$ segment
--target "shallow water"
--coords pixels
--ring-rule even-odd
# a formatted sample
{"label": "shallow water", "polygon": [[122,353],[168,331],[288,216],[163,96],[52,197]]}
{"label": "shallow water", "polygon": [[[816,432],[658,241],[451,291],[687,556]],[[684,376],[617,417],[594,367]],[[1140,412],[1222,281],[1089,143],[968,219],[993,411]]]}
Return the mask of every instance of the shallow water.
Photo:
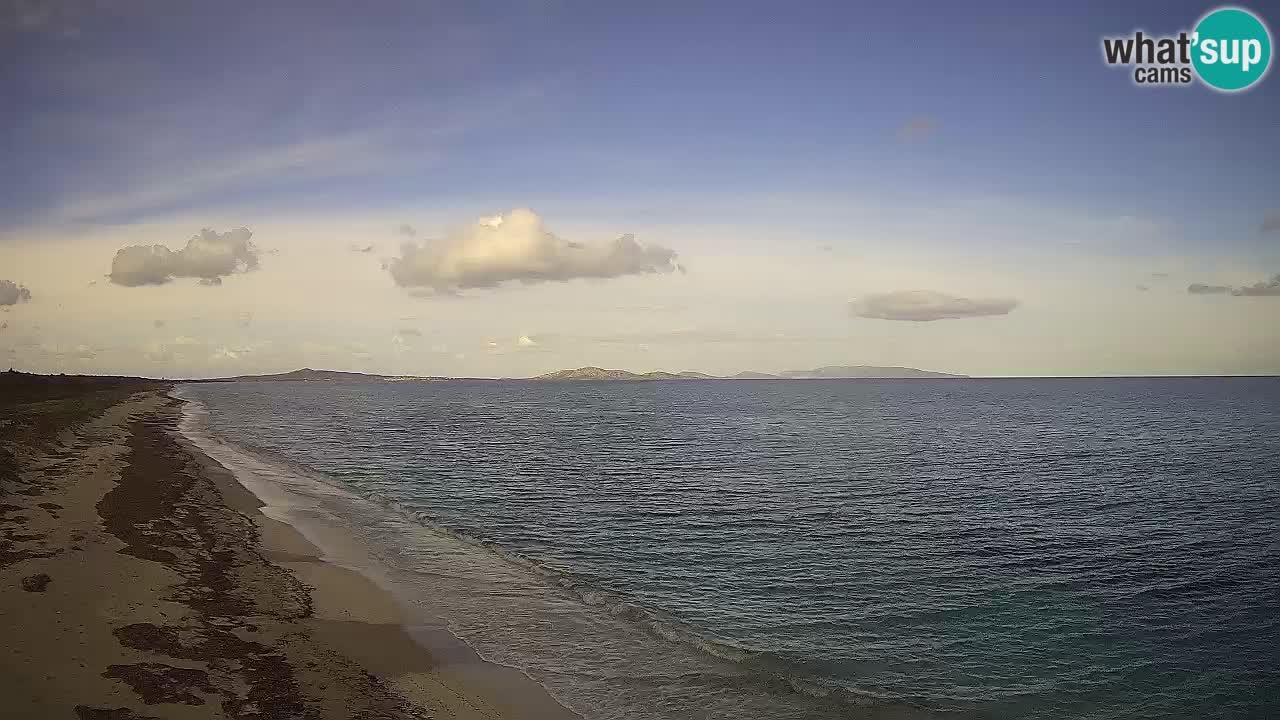
{"label": "shallow water", "polygon": [[634,384],[444,383],[351,384],[281,383],[186,385],[180,392],[206,406],[208,427],[244,457],[243,468],[319,498],[316,505],[374,547],[389,582],[486,657],[522,669],[587,718],[892,717],[1266,718],[1280,715],[1280,383],[1270,379],[1120,379],[1106,380],[675,382]]}

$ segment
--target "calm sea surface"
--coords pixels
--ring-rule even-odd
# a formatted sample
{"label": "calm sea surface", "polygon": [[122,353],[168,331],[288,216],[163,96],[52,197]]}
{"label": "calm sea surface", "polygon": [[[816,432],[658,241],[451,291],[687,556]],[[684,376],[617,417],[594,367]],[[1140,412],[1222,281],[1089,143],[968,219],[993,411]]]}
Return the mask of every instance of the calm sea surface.
{"label": "calm sea surface", "polygon": [[1280,718],[1280,379],[1118,379],[1112,380],[868,381],[589,383],[204,384],[183,386],[196,422],[227,444],[223,460],[315,499],[313,508],[369,543],[394,586],[489,659],[520,668],[590,720],[621,718]]}

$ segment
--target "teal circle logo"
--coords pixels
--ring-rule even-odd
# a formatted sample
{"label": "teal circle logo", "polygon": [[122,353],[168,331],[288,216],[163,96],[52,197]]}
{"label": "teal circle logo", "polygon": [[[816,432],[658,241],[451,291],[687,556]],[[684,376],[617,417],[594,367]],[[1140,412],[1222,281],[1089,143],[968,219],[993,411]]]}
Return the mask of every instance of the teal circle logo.
{"label": "teal circle logo", "polygon": [[1200,79],[1211,87],[1221,91],[1232,92],[1246,89],[1258,82],[1267,72],[1271,57],[1271,37],[1266,25],[1251,12],[1238,8],[1228,7],[1215,10],[1202,18],[1195,28],[1192,40],[1192,62]]}

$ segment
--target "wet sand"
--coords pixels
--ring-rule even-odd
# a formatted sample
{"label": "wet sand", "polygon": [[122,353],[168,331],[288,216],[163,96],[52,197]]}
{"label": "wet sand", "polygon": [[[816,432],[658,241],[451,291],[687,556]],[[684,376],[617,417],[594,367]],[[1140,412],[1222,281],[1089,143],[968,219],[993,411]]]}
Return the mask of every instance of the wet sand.
{"label": "wet sand", "polygon": [[486,663],[446,632],[408,634],[394,599],[360,574],[327,562],[296,530],[260,513],[261,501],[176,432],[182,408],[161,384],[123,381],[76,383],[28,380],[19,387],[0,378],[0,633],[0,689],[6,718],[497,718],[576,718],[521,673]]}

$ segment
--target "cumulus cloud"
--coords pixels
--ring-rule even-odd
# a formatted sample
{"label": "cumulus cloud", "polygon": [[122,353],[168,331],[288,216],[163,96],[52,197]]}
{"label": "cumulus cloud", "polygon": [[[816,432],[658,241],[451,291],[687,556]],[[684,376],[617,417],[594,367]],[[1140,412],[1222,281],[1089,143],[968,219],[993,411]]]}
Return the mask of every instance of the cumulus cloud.
{"label": "cumulus cloud", "polygon": [[174,251],[163,245],[135,245],[122,248],[115,254],[109,278],[113,283],[129,287],[164,284],[176,278],[188,277],[196,278],[204,285],[220,285],[223,277],[239,272],[250,271],[258,266],[259,249],[249,241],[253,234],[245,227],[221,233],[206,228],[191,238],[182,250]]}
{"label": "cumulus cloud", "polygon": [[1247,286],[1245,286],[1233,289],[1231,294],[1237,296],[1259,296],[1280,297],[1280,273],[1267,280]]}
{"label": "cumulus cloud", "polygon": [[32,296],[28,288],[9,280],[0,280],[0,306],[11,306],[23,302],[29,301]]}
{"label": "cumulus cloud", "polygon": [[866,318],[917,322],[1001,315],[1006,315],[1018,306],[1018,300],[1003,298],[984,298],[970,299],[927,290],[910,290],[868,295],[851,302],[850,309],[853,315]]}
{"label": "cumulus cloud", "polygon": [[657,245],[642,245],[630,233],[607,242],[577,243],[560,238],[545,228],[540,217],[531,210],[517,209],[507,214],[483,219],[442,239],[419,244],[411,242],[403,244],[400,256],[389,261],[387,268],[398,286],[425,289],[437,294],[452,294],[465,289],[495,287],[510,280],[528,284],[582,278],[614,278],[622,276],[672,272],[679,269],[674,251]]}

